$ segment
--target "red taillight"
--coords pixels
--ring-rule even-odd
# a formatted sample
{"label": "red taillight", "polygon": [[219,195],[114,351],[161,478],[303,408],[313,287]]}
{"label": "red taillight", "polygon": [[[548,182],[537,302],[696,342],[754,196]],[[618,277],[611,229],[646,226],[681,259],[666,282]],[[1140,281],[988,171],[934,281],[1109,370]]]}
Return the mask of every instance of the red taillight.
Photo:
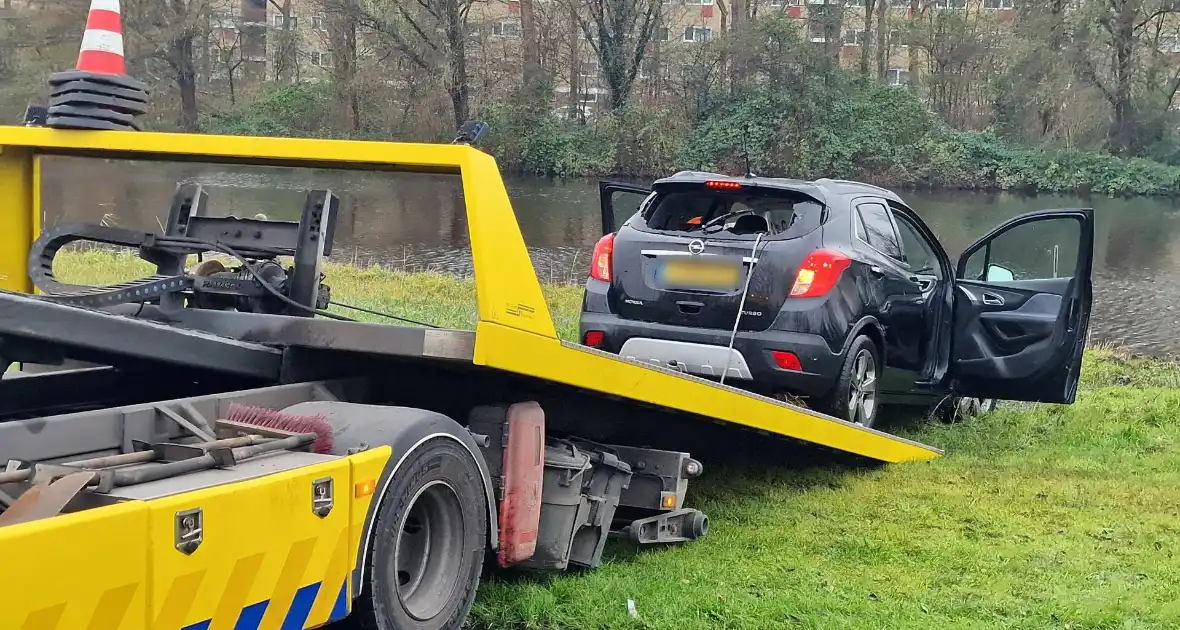
{"label": "red taillight", "polygon": [[593,250],[590,276],[595,279],[607,282],[611,282],[612,274],[613,242],[616,235],[612,233],[606,235],[599,239],[595,245]]}
{"label": "red taillight", "polygon": [[597,348],[602,346],[604,339],[604,332],[592,330],[586,332],[584,338],[584,345],[590,347]]}
{"label": "red taillight", "polygon": [[816,297],[824,295],[835,286],[841,274],[850,264],[850,258],[836,250],[820,249],[809,254],[800,267],[793,285],[789,293],[790,297]]}
{"label": "red taillight", "polygon": [[772,351],[772,356],[777,366],[781,369],[795,371],[802,371],[801,362],[794,353],[786,351]]}
{"label": "red taillight", "polygon": [[705,185],[708,189],[719,190],[739,190],[742,186],[740,182],[728,180],[706,180]]}

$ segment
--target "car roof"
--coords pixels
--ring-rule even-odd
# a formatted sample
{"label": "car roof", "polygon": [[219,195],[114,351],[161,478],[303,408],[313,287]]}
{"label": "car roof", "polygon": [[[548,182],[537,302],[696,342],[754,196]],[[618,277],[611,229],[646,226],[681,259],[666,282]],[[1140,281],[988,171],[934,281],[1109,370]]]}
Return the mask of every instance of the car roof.
{"label": "car roof", "polygon": [[823,178],[812,181],[786,178],[747,176],[738,177],[709,172],[693,171],[681,171],[667,177],[657,180],[653,184],[653,188],[668,184],[689,183],[703,183],[711,180],[734,181],[739,182],[745,187],[761,187],[796,192],[806,195],[827,206],[831,206],[835,198],[864,195],[871,195],[880,197],[905,207],[909,207],[897,194],[885,188],[862,182]]}

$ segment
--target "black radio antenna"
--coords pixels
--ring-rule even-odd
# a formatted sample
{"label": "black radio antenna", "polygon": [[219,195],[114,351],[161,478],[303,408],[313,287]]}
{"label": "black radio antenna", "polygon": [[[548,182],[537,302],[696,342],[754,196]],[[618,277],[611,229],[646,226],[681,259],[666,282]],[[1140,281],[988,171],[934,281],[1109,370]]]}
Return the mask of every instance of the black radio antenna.
{"label": "black radio antenna", "polygon": [[745,177],[750,178],[755,176],[752,171],[750,154],[749,149],[749,143],[750,127],[747,122],[745,132],[742,137],[742,144],[745,166]]}

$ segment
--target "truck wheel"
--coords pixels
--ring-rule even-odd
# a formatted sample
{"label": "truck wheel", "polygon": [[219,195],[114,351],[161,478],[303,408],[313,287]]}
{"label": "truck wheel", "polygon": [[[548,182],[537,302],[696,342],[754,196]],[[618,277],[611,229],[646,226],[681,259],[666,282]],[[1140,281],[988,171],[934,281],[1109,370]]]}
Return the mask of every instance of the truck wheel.
{"label": "truck wheel", "polygon": [[879,405],[879,379],[882,368],[876,346],[868,336],[860,335],[855,338],[846,355],[833,391],[821,401],[820,410],[841,419],[871,428],[877,417]]}
{"label": "truck wheel", "polygon": [[437,630],[461,628],[473,604],[483,564],[487,537],[487,508],[481,473],[477,463],[463,446],[448,438],[434,438],[417,448],[395,473],[378,509],[366,573],[367,581],[354,613],[362,627],[380,630]]}

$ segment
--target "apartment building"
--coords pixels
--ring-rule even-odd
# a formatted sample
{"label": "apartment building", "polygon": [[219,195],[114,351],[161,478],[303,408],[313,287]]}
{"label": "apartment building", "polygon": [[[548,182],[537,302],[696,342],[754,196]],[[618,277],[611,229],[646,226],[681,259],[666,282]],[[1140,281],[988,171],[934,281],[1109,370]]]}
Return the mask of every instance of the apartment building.
{"label": "apartment building", "polygon": [[[203,81],[317,81],[329,77],[334,65],[328,18],[324,13],[323,0],[208,0],[208,43],[198,54]],[[564,0],[533,0],[546,66],[556,68],[557,100],[558,104],[582,103],[592,111],[606,95],[592,46],[570,15],[570,5]],[[519,78],[522,28],[518,0],[486,0],[473,3],[469,12],[468,71],[477,93],[486,94],[509,90]],[[655,30],[648,62],[640,69],[639,82],[653,85],[693,66],[693,54],[721,34],[731,0],[663,0],[662,24]],[[865,40],[865,0],[746,0],[760,16],[776,11],[798,21],[807,38],[849,67],[858,65]],[[899,30],[910,16],[910,0],[894,0],[889,12],[887,82],[898,85],[908,82],[912,56]],[[995,15],[998,23],[1015,18],[1015,0],[921,0],[926,10],[960,10]],[[411,69],[405,60],[387,53],[372,34],[358,34],[358,56],[380,59],[391,82]],[[18,10],[29,0],[12,0],[4,4]],[[876,44],[876,17],[870,31]],[[1180,51],[1180,42],[1169,44]]]}

